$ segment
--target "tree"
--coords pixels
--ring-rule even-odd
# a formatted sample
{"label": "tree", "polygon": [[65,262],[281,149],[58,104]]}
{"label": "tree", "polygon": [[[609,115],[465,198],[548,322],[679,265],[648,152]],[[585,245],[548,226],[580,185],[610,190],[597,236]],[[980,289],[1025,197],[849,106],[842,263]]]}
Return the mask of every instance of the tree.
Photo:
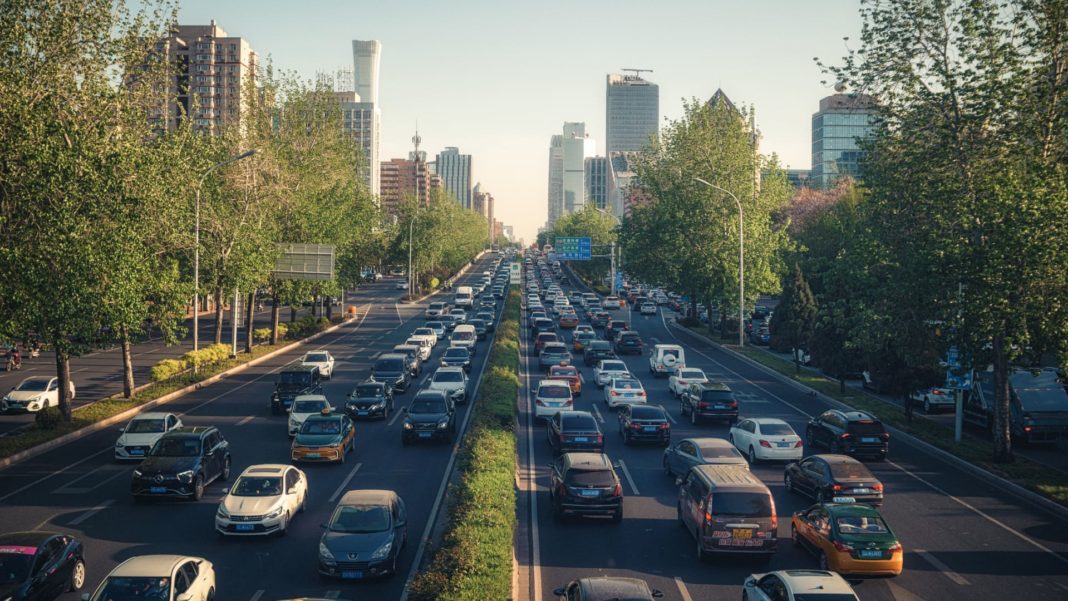
{"label": "tree", "polygon": [[807,350],[817,318],[817,306],[813,294],[799,266],[796,262],[787,285],[769,324],[771,336],[770,346],[780,351]]}
{"label": "tree", "polygon": [[[608,256],[611,245],[617,241],[617,223],[614,217],[597,209],[591,204],[586,204],[582,210],[567,214],[559,218],[554,225],[551,242],[560,237],[591,237],[592,254]],[[610,268],[610,259],[601,257],[586,261],[571,262],[571,267],[591,281],[598,281]]]}

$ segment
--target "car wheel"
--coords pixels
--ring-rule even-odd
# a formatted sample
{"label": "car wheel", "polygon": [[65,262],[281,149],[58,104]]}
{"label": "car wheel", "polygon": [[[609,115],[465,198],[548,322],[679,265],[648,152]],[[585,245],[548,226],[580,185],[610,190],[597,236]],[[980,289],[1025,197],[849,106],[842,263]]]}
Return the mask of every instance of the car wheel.
{"label": "car wheel", "polygon": [[698,421],[696,412],[691,408],[690,412],[689,413],[691,420],[691,424],[696,426]]}
{"label": "car wheel", "polygon": [[613,514],[612,521],[617,524],[623,522],[623,509],[621,508]]}
{"label": "car wheel", "polygon": [[835,454],[840,453],[840,446],[838,440],[834,438],[828,446],[829,453]]}
{"label": "car wheel", "polygon": [[685,523],[683,519],[683,515],[682,511],[681,504],[677,503],[677,524],[681,527],[685,527]]}
{"label": "car wheel", "polygon": [[793,484],[791,476],[787,474],[784,477],[784,487],[787,492],[793,492],[794,490]]}
{"label": "car wheel", "polygon": [[623,434],[623,441],[624,445],[628,445],[628,447],[631,443],[631,440],[629,435],[625,432]]}
{"label": "car wheel", "polygon": [[817,504],[825,503],[825,492],[822,488],[817,490],[815,496],[815,500]]}
{"label": "car wheel", "polygon": [[407,436],[402,435],[402,446],[407,446],[411,443],[410,442]]}
{"label": "car wheel", "polygon": [[829,562],[827,557],[824,552],[820,552],[818,557],[818,561],[819,569],[823,571],[829,571]]}
{"label": "car wheel", "polygon": [[339,450],[338,454],[338,458],[337,462],[340,464],[344,464],[346,460],[346,456],[348,448],[347,445]]}
{"label": "car wheel", "polygon": [[228,480],[230,476],[231,468],[231,460],[228,456],[224,461],[223,469],[220,475],[219,479],[224,482]]}
{"label": "car wheel", "polygon": [[705,562],[708,557],[703,547],[703,542],[702,544],[700,533],[696,531],[695,535],[696,539],[696,557],[699,562]]}
{"label": "car wheel", "polygon": [[876,461],[885,461],[886,459],[886,455],[885,453],[881,453],[875,457]]}
{"label": "car wheel", "polygon": [[84,586],[86,573],[85,565],[83,560],[79,558],[73,566],[69,585],[68,592],[77,592]]}
{"label": "car wheel", "polygon": [[307,492],[305,491],[304,495],[301,501],[301,503],[299,507],[299,512],[304,513],[306,512],[307,500]]}
{"label": "car wheel", "polygon": [[215,595],[215,590],[213,586],[212,588],[210,588],[206,597],[206,601],[214,601]]}
{"label": "car wheel", "polygon": [[194,484],[194,489],[192,499],[194,501],[199,501],[203,497],[204,491],[204,483],[203,476],[198,474],[196,477]]}
{"label": "car wheel", "polygon": [[685,417],[687,415],[686,408],[686,404],[684,400],[680,400],[680,414]]}
{"label": "car wheel", "polygon": [[758,459],[756,455],[754,447],[750,445],[748,452],[748,458],[751,465],[755,465],[758,463]]}

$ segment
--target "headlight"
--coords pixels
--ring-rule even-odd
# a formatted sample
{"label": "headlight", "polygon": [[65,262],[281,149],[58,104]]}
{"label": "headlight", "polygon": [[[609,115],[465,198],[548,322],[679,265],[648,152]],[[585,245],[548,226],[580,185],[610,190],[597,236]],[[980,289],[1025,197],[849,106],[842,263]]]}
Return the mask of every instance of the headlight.
{"label": "headlight", "polygon": [[217,516],[221,518],[228,519],[230,515],[223,504],[220,504],[217,510]]}
{"label": "headlight", "polygon": [[192,470],[187,470],[176,474],[179,481],[187,483],[192,481],[194,473]]}
{"label": "headlight", "polygon": [[327,546],[322,542],[320,542],[319,547],[319,554],[321,558],[332,561],[335,559],[333,555]]}
{"label": "headlight", "polygon": [[372,559],[381,559],[387,557],[391,550],[392,546],[392,541],[388,541],[378,549],[372,554]]}
{"label": "headlight", "polygon": [[140,478],[143,475],[141,471],[137,469],[136,468],[133,472],[134,477]]}
{"label": "headlight", "polygon": [[403,428],[406,430],[411,430],[413,427],[411,423],[412,422],[405,421],[403,424]]}
{"label": "headlight", "polygon": [[124,446],[121,441],[117,441],[115,445],[116,450],[117,449],[121,449],[125,447]]}
{"label": "headlight", "polygon": [[270,519],[278,517],[283,512],[283,508],[280,507],[270,512],[265,515],[265,519]]}
{"label": "headlight", "polygon": [[447,419],[441,421],[439,421],[437,425],[438,430],[439,429],[443,429],[447,428],[449,423]]}

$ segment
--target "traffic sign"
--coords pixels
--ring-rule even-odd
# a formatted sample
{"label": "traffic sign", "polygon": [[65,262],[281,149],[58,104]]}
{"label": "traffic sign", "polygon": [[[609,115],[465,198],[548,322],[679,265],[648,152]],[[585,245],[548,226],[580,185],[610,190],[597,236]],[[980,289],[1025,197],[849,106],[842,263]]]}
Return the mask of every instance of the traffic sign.
{"label": "traffic sign", "polygon": [[576,261],[586,261],[591,260],[592,250],[592,242],[590,237],[555,237],[554,251],[559,260]]}
{"label": "traffic sign", "polygon": [[510,284],[521,284],[521,264],[517,262],[511,262],[510,265]]}

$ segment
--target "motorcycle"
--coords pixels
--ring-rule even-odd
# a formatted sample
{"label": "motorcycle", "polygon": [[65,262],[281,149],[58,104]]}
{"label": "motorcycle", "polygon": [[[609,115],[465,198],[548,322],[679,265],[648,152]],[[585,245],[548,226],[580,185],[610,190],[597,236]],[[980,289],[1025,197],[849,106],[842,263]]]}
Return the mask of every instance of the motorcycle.
{"label": "motorcycle", "polygon": [[6,369],[8,372],[13,371],[20,370],[22,365],[22,360],[14,357],[9,357],[7,362]]}

